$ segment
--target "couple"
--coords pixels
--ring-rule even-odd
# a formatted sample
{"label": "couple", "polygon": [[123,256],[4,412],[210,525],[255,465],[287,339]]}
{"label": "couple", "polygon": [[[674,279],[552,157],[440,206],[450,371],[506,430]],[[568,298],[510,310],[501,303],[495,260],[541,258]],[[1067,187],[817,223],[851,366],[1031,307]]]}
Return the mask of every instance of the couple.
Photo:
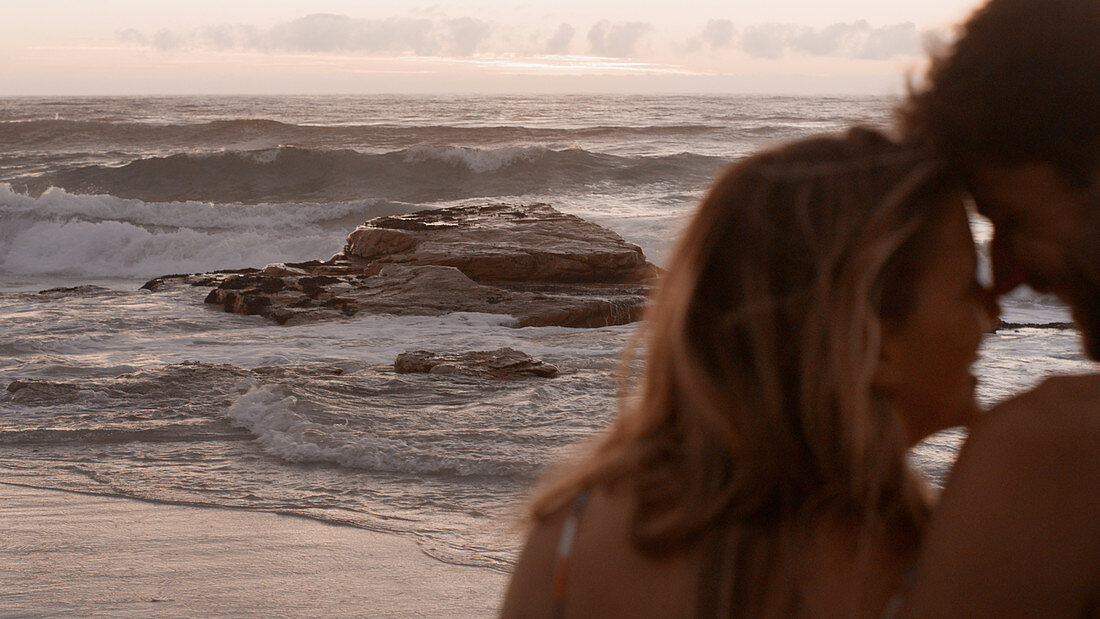
{"label": "couple", "polygon": [[[969,19],[953,49],[933,63],[925,89],[912,95],[902,111],[904,144],[858,128],[841,136],[813,138],[757,154],[733,166],[713,187],[681,239],[644,323],[645,371],[618,419],[584,459],[552,477],[533,503],[534,526],[504,602],[504,616],[880,616],[945,617],[1094,616],[1100,612],[1100,376],[1057,377],[979,416],[969,367],[997,309],[993,295],[1025,282],[1056,294],[1072,307],[1090,357],[1100,358],[1100,0],[992,0]],[[941,497],[935,502],[906,460],[906,450],[932,432],[962,424],[973,430]],[[963,202],[966,191],[994,224],[994,291],[981,286]]]}

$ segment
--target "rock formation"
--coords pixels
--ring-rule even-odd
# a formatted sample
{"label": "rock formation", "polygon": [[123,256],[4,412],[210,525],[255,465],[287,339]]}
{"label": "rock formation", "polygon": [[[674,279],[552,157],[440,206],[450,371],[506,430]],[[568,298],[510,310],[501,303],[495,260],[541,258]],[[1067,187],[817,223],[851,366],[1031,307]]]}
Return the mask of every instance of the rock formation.
{"label": "rock formation", "polygon": [[556,377],[559,372],[556,367],[531,357],[525,353],[509,348],[502,348],[492,351],[479,351],[463,353],[441,354],[428,351],[411,351],[400,354],[394,361],[395,372],[404,373],[454,374],[472,376],[484,376],[496,378],[506,378],[531,376],[542,377]]}
{"label": "rock formation", "polygon": [[205,301],[233,313],[262,315],[282,325],[366,313],[436,315],[458,311],[506,314],[515,317],[512,326],[547,326],[594,327],[627,323],[638,319],[657,269],[644,258],[643,252],[611,231],[546,205],[493,204],[436,209],[369,220],[351,233],[343,251],[327,261],[269,265],[265,268],[160,277],[145,284],[150,291],[178,285],[213,286]]}

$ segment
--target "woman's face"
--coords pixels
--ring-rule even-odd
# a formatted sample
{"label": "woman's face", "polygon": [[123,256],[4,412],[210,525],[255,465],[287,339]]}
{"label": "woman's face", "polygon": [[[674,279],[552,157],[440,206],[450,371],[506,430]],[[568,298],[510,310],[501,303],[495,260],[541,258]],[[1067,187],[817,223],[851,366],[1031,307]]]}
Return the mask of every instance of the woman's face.
{"label": "woman's face", "polygon": [[910,445],[930,434],[949,427],[969,424],[979,412],[973,394],[976,382],[971,369],[984,333],[988,331],[996,308],[990,292],[979,283],[976,276],[976,257],[965,208],[960,193],[948,196],[947,213],[939,224],[921,273],[915,275],[915,305],[905,320],[883,326],[881,363],[875,384],[893,400],[902,417]]}

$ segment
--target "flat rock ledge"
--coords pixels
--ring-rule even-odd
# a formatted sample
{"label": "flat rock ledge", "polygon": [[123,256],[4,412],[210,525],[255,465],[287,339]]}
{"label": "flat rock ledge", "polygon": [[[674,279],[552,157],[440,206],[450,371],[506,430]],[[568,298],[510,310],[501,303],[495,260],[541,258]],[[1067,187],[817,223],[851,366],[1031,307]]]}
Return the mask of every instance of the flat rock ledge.
{"label": "flat rock ledge", "polygon": [[394,360],[394,368],[397,373],[451,374],[456,375],[499,378],[534,377],[555,377],[560,373],[556,367],[511,348],[501,348],[496,350],[459,353],[437,353],[421,350],[402,353]]}
{"label": "flat rock ledge", "polygon": [[1021,329],[1025,328],[1036,329],[1069,330],[1076,329],[1077,325],[1072,322],[1029,323],[1022,323],[1004,322],[1002,321],[992,327],[991,332],[997,332],[1003,330]]}
{"label": "flat rock ledge", "polygon": [[268,265],[263,268],[164,276],[147,282],[142,288],[157,291],[183,287],[212,287],[204,302],[238,314],[261,315],[283,326],[360,314],[439,315],[454,312],[475,312],[511,315],[513,327],[538,326],[595,327],[630,323],[639,319],[658,269],[647,261],[641,249],[609,230],[543,204],[488,204],[437,209],[369,220],[350,233],[343,251],[326,261]]}

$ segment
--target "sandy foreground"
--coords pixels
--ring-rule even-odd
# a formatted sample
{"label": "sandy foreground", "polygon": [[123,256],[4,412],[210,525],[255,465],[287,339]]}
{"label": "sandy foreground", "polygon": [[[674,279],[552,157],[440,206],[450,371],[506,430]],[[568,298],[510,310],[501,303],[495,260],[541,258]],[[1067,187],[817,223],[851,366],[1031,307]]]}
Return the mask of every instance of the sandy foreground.
{"label": "sandy foreground", "polygon": [[423,554],[412,540],[398,536],[330,525],[302,518],[248,511],[155,504],[126,499],[31,488],[0,482],[0,616],[274,616],[465,617],[493,616],[508,578],[492,570],[444,564]]}

